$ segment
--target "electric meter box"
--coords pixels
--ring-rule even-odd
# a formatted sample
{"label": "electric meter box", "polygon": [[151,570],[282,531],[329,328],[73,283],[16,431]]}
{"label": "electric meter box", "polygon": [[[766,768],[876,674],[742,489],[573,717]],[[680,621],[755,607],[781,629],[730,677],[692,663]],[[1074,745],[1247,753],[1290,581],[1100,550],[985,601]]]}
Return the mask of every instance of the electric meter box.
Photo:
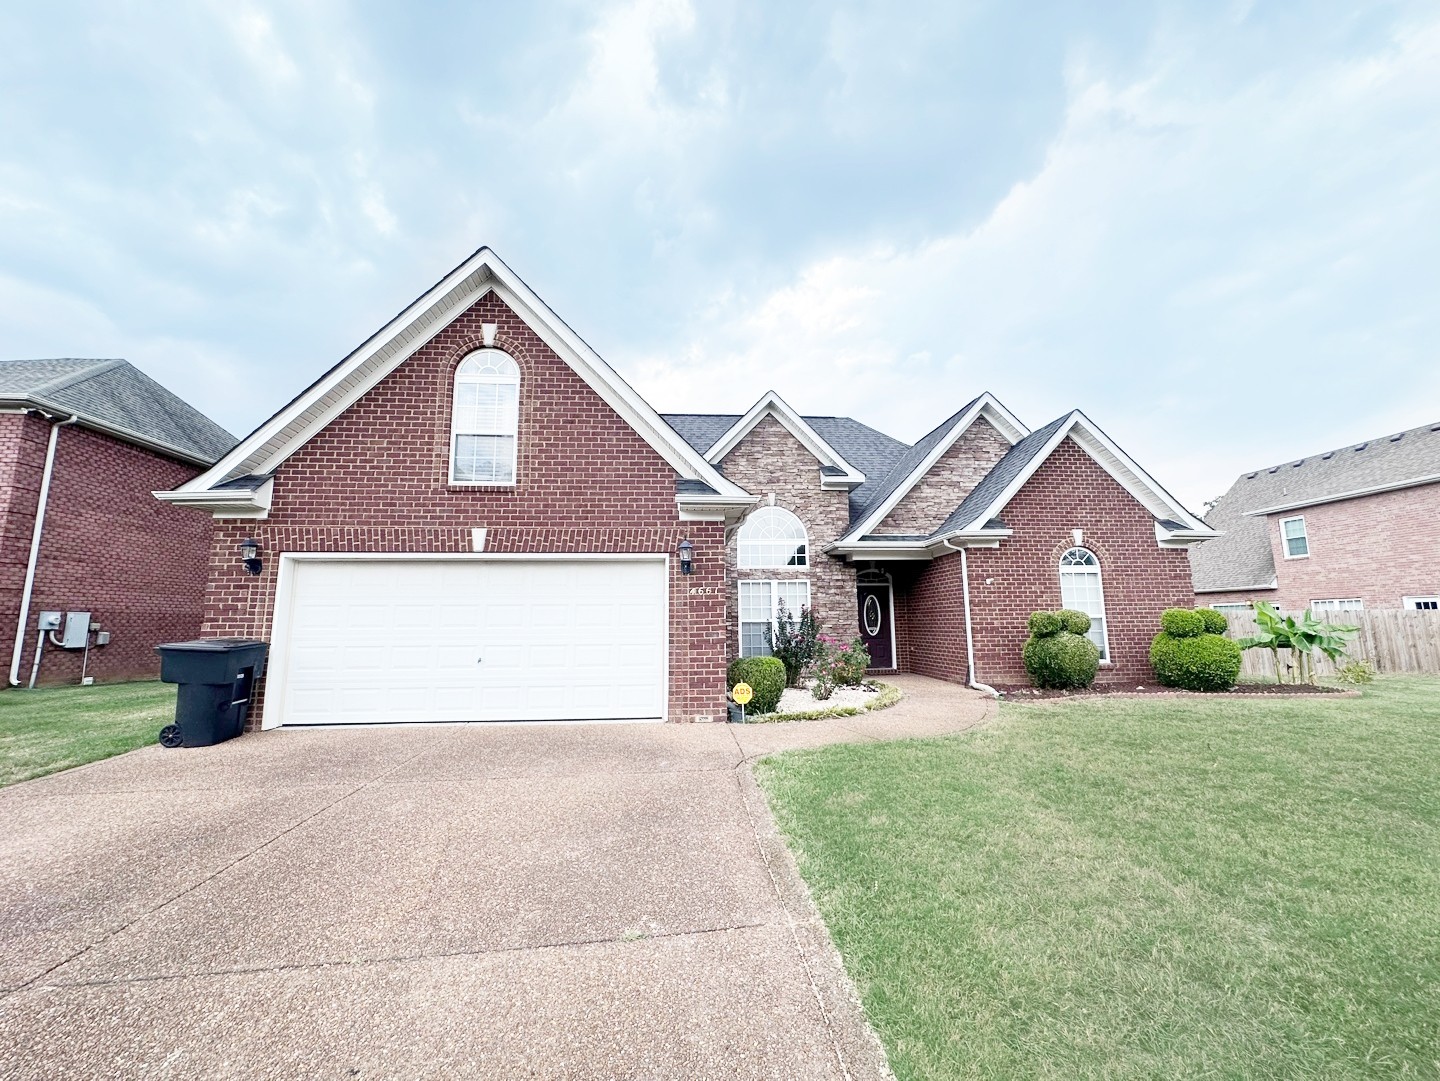
{"label": "electric meter box", "polygon": [[83,649],[87,646],[90,629],[90,612],[68,612],[61,641],[61,647],[68,649]]}

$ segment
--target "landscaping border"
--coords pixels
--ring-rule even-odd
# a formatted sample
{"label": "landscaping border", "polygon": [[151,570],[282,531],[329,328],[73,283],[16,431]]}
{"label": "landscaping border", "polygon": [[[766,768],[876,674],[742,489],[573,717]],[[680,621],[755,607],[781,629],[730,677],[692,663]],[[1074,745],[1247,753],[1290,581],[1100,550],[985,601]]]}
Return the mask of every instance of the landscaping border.
{"label": "landscaping border", "polygon": [[754,724],[820,720],[842,717],[851,717],[887,708],[897,703],[904,697],[904,693],[898,686],[879,680],[870,680],[881,690],[874,699],[862,706],[835,706],[813,710],[747,716],[745,723]]}

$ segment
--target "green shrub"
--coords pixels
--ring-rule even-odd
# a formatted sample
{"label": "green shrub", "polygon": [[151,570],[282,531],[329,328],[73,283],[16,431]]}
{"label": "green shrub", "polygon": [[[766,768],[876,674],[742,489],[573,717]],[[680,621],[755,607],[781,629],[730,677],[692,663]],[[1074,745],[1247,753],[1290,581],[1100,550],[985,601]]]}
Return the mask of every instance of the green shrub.
{"label": "green shrub", "polygon": [[[1179,636],[1163,631],[1153,640],[1150,652],[1150,661],[1158,682],[1163,686],[1203,692],[1217,692],[1231,689],[1237,681],[1241,665],[1241,650],[1236,642],[1217,634],[1204,634]],[[1169,610],[1186,614],[1184,610]]]}
{"label": "green shrub", "polygon": [[804,671],[816,659],[820,647],[818,622],[812,608],[803,605],[798,615],[792,619],[782,599],[777,606],[775,627],[766,627],[766,638],[772,655],[782,663],[786,674],[786,687],[796,687]]}
{"label": "green shrub", "polygon": [[1058,614],[1053,612],[1040,611],[1030,614],[1028,621],[1028,628],[1033,638],[1042,638],[1059,634],[1064,628],[1063,622]]}
{"label": "green shrub", "polygon": [[1076,610],[1062,609],[1055,613],[1061,622],[1063,630],[1075,635],[1084,635],[1090,630],[1092,623],[1091,617],[1085,613]]}
{"label": "green shrub", "polygon": [[727,689],[732,689],[737,683],[744,682],[752,687],[753,697],[745,710],[758,714],[773,713],[779,705],[780,697],[786,687],[786,671],[782,662],[771,655],[735,659],[727,668]]}
{"label": "green shrub", "polygon": [[1366,661],[1352,661],[1342,666],[1337,670],[1336,678],[1339,682],[1352,685],[1363,685],[1373,682],[1376,674],[1374,668]]}
{"label": "green shrub", "polygon": [[1173,608],[1164,610],[1161,616],[1161,631],[1175,638],[1184,638],[1195,637],[1205,633],[1205,619],[1196,611],[1192,609]]}
{"label": "green shrub", "polygon": [[[1089,687],[1097,675],[1100,656],[1099,649],[1089,639],[1065,630],[1058,630],[1050,633],[1032,635],[1023,647],[1022,658],[1033,685],[1045,689],[1071,689]],[[1050,616],[1056,625],[1062,623],[1060,616],[1054,613],[1035,613],[1030,618],[1031,627],[1038,625],[1046,629],[1053,624],[1047,620],[1037,620],[1037,616]]]}
{"label": "green shrub", "polygon": [[1204,623],[1204,633],[1210,634],[1223,635],[1228,628],[1228,617],[1214,608],[1195,608],[1196,613],[1201,616]]}

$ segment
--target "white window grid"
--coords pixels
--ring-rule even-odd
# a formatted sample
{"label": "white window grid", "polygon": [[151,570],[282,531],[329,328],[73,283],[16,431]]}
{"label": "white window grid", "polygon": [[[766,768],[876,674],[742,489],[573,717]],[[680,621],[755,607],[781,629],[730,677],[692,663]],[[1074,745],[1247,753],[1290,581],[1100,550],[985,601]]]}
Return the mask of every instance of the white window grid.
{"label": "white window grid", "polygon": [[511,485],[515,483],[517,449],[519,368],[512,358],[496,350],[482,350],[465,358],[456,370],[452,408],[450,481],[457,484]]}
{"label": "white window grid", "polygon": [[1061,558],[1059,571],[1062,607],[1083,612],[1091,617],[1091,626],[1086,636],[1099,648],[1101,662],[1109,662],[1108,631],[1101,572],[1097,557],[1086,548],[1070,548]]}
{"label": "white window grid", "polygon": [[1440,611],[1440,594],[1430,596],[1408,596],[1403,598],[1404,607],[1409,610],[1428,611]]}
{"label": "white window grid", "polygon": [[751,513],[741,527],[738,539],[737,563],[740,568],[758,569],[804,568],[808,566],[808,537],[805,527],[798,517],[788,510],[778,507],[762,507]]}
{"label": "white window grid", "polygon": [[1295,516],[1280,519],[1279,523],[1284,559],[1306,558],[1310,554],[1307,529],[1304,516]]}
{"label": "white window grid", "polygon": [[770,650],[765,628],[775,629],[779,603],[784,602],[789,620],[797,619],[802,608],[810,606],[810,581],[803,579],[787,580],[744,580],[739,582],[739,618],[740,652],[743,657],[770,655]]}
{"label": "white window grid", "polygon": [[1310,606],[1312,613],[1339,611],[1364,611],[1363,601],[1358,598],[1341,598],[1339,599],[1311,599]]}

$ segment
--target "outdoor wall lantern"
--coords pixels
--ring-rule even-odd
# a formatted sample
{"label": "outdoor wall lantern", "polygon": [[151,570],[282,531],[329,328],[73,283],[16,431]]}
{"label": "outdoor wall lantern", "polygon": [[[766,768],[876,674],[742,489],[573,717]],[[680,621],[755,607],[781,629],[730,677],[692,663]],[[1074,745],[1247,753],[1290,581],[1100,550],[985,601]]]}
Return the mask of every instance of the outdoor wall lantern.
{"label": "outdoor wall lantern", "polygon": [[694,567],[693,557],[695,548],[689,539],[683,539],[678,546],[678,551],[681,571],[682,575],[693,575]]}
{"label": "outdoor wall lantern", "polygon": [[253,575],[260,575],[263,565],[262,561],[259,557],[260,549],[259,542],[252,538],[247,538],[240,543],[239,547],[243,563],[247,573]]}

